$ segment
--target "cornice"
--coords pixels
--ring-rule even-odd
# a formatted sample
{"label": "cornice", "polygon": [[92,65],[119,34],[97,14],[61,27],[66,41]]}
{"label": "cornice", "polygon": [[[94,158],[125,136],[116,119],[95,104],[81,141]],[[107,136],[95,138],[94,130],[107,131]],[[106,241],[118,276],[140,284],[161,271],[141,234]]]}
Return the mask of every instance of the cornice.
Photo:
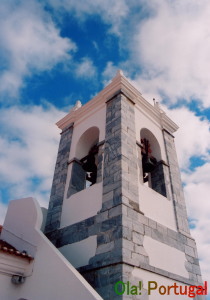
{"label": "cornice", "polygon": [[15,255],[10,255],[7,253],[0,252],[0,273],[3,273],[9,275],[25,275],[27,272],[30,262],[30,261],[25,259],[21,257],[13,256]]}
{"label": "cornice", "polygon": [[148,101],[143,98],[141,93],[135,88],[127,78],[123,75],[122,71],[119,70],[116,75],[108,85],[92,99],[83,106],[78,109],[74,111],[70,111],[66,116],[56,123],[59,128],[63,130],[65,128],[72,123],[76,124],[77,120],[80,122],[91,115],[96,113],[99,110],[105,107],[107,100],[111,98],[115,94],[120,91],[124,94],[135,104],[137,108],[146,112],[150,117],[155,119],[159,122],[163,129],[165,129],[172,133],[176,131],[178,127],[161,109],[156,106],[151,105]]}

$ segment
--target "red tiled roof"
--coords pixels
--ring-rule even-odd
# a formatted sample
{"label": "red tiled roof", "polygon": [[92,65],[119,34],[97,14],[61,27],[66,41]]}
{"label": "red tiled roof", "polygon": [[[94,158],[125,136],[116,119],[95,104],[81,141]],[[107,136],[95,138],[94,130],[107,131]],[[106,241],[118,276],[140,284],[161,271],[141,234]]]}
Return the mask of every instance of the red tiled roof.
{"label": "red tiled roof", "polygon": [[21,252],[19,251],[15,248],[6,242],[2,240],[0,240],[0,252],[4,252],[11,255],[17,256],[23,258],[25,258],[29,260],[33,260],[33,258],[25,252]]}

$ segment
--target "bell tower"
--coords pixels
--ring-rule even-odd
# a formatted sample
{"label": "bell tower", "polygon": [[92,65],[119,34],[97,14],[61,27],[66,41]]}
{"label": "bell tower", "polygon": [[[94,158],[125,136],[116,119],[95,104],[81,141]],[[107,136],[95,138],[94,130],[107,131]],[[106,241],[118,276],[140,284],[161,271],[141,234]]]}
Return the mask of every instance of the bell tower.
{"label": "bell tower", "polygon": [[[164,292],[164,288],[158,289],[162,286],[172,286],[175,282],[178,286],[201,285],[202,281],[195,242],[190,234],[185,203],[177,160],[173,133],[179,128],[160,108],[156,102],[153,106],[144,99],[141,94],[126,78],[119,70],[115,78],[96,96],[85,105],[73,110],[56,124],[62,130],[52,187],[46,224],[45,233],[52,242],[98,292],[105,300],[136,299],[159,299]],[[172,289],[166,299],[176,299]],[[204,299],[202,295],[194,299]],[[153,282],[153,287],[149,286],[149,282]],[[134,287],[138,288],[138,297]],[[186,294],[182,299],[189,299]]]}

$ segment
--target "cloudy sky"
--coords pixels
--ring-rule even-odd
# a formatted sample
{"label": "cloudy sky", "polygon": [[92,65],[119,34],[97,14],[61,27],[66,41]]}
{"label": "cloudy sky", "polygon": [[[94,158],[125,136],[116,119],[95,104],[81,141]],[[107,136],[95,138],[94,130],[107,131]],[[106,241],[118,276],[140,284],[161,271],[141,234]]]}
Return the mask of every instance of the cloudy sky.
{"label": "cloudy sky", "polygon": [[102,89],[115,74],[117,69],[122,69],[124,73],[138,88],[146,99],[152,103],[153,98],[160,102],[163,108],[180,127],[176,135],[176,142],[192,233],[197,242],[204,280],[210,281],[210,139],[209,131],[210,109],[210,0],[149,0],[120,0],[116,1],[110,0],[0,0],[0,131],[0,223],[3,222],[8,200],[29,196],[35,196],[43,206],[47,206],[60,133],[54,123],[66,114],[79,98],[83,105]]}

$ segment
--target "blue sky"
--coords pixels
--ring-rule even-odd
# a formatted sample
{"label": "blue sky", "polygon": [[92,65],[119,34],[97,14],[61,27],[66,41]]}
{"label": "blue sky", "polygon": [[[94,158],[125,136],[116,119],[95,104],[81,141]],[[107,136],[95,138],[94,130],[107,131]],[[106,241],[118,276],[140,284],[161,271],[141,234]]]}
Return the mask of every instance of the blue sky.
{"label": "blue sky", "polygon": [[78,98],[84,104],[100,91],[116,73],[117,69],[122,69],[124,73],[141,92],[146,99],[152,103],[153,98],[160,102],[163,108],[180,127],[176,135],[177,150],[192,229],[192,233],[197,242],[204,280],[210,280],[210,260],[209,256],[210,242],[210,204],[209,200],[210,190],[210,138],[209,134],[210,112],[210,3],[206,0],[199,1],[195,0],[150,0],[113,1],[89,0],[78,1],[74,0],[0,0],[0,123],[1,128],[0,143],[0,215],[3,222],[8,200],[29,196],[35,196],[43,206],[47,206],[58,144],[59,132],[54,123],[66,114]]}

